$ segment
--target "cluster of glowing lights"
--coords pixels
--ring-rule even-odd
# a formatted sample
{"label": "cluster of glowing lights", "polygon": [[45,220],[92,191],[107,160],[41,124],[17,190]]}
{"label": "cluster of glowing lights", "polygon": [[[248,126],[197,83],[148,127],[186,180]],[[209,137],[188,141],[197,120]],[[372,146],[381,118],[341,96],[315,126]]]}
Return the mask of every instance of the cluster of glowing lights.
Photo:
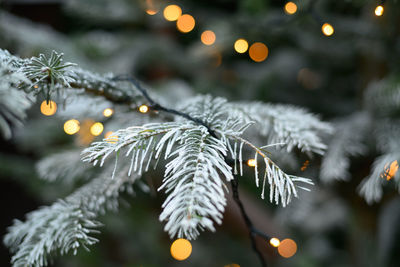
{"label": "cluster of glowing lights", "polygon": [[175,21],[179,19],[179,18],[182,14],[182,10],[179,6],[175,5],[169,5],[165,7],[163,13],[164,18],[168,21]]}
{"label": "cluster of glowing lights", "polygon": [[284,9],[285,13],[291,15],[295,13],[296,13],[297,9],[297,5],[295,3],[291,2],[287,2],[284,7]]}
{"label": "cluster of glowing lights", "polygon": [[215,43],[216,39],[216,36],[214,32],[210,30],[205,30],[201,35],[201,42],[204,44],[209,46]]}
{"label": "cluster of glowing lights", "polygon": [[143,113],[147,113],[149,111],[149,107],[146,105],[142,105],[138,108],[139,112]]}
{"label": "cluster of glowing lights", "polygon": [[375,9],[375,11],[374,11],[376,16],[382,16],[384,12],[384,7],[382,5],[378,5]]}
{"label": "cluster of glowing lights", "polygon": [[239,39],[235,41],[234,46],[235,51],[239,53],[245,53],[248,49],[248,42],[244,39]]}
{"label": "cluster of glowing lights", "polygon": [[250,159],[247,161],[247,165],[250,167],[255,167],[257,163],[255,159]]}
{"label": "cluster of glowing lights", "polygon": [[57,110],[57,104],[53,101],[46,101],[46,100],[42,102],[40,108],[41,113],[46,116],[51,116],[55,114]]}
{"label": "cluster of glowing lights", "polygon": [[170,248],[171,256],[175,259],[179,261],[182,261],[187,259],[191,254],[192,250],[192,246],[190,242],[188,240],[180,238],[180,239],[175,240],[172,244]]}
{"label": "cluster of glowing lights", "polygon": [[322,32],[325,36],[329,36],[333,35],[334,31],[334,29],[332,25],[328,23],[324,23],[321,28]]}
{"label": "cluster of glowing lights", "polygon": [[98,136],[103,132],[104,128],[103,124],[99,122],[97,122],[93,124],[90,128],[90,133],[95,136]]}
{"label": "cluster of glowing lights", "polygon": [[73,135],[77,133],[80,129],[80,124],[78,120],[74,119],[70,119],[64,123],[64,129],[65,133],[69,135]]}
{"label": "cluster of glowing lights", "polygon": [[185,14],[181,16],[180,16],[177,21],[176,24],[178,30],[183,33],[188,33],[192,31],[194,29],[195,25],[195,21],[194,17],[189,14]]}
{"label": "cluster of glowing lights", "polygon": [[284,257],[285,258],[289,258],[295,255],[297,251],[297,245],[295,241],[291,239],[285,239],[281,241],[278,238],[274,237],[269,240],[270,245],[276,248],[280,256]]}
{"label": "cluster of glowing lights", "polygon": [[114,112],[113,109],[109,108],[105,108],[107,109],[104,109],[103,114],[105,117],[109,117],[113,115]]}
{"label": "cluster of glowing lights", "polygon": [[390,163],[391,164],[387,163],[385,164],[383,173],[380,176],[385,179],[389,181],[390,180],[395,176],[399,168],[399,165],[397,160],[394,161]]}
{"label": "cluster of glowing lights", "polygon": [[256,42],[251,45],[249,49],[249,55],[252,60],[256,62],[260,62],[264,61],[267,57],[269,52],[267,46],[264,44],[260,42]]}

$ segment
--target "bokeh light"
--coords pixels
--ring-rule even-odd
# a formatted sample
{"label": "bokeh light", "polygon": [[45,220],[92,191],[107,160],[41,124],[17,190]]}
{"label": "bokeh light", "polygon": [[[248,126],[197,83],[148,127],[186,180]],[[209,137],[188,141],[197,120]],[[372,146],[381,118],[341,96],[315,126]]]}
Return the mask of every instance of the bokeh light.
{"label": "bokeh light", "polygon": [[42,102],[40,108],[42,114],[47,116],[51,116],[55,114],[57,110],[57,104],[53,101],[46,101],[46,100]]}
{"label": "bokeh light", "polygon": [[256,161],[255,159],[250,159],[247,161],[247,165],[250,167],[255,167],[257,162]]}
{"label": "bokeh light", "polygon": [[70,119],[64,123],[64,130],[68,135],[72,135],[76,133],[80,130],[80,124],[78,120],[74,119]]}
{"label": "bokeh light", "polygon": [[274,237],[275,238],[271,238],[269,242],[273,247],[278,247],[280,245],[280,241],[279,239]]}
{"label": "bokeh light", "polygon": [[287,2],[284,7],[285,14],[286,13],[290,15],[291,15],[295,13],[296,13],[297,9],[297,5],[295,3],[291,2]]}
{"label": "bokeh light", "polygon": [[188,240],[180,238],[180,239],[175,240],[172,244],[170,248],[170,251],[173,258],[180,261],[187,259],[191,254],[192,250],[192,246],[190,242]]}
{"label": "bokeh light", "polygon": [[245,53],[247,51],[248,47],[248,42],[244,39],[239,39],[235,41],[234,46],[235,51],[239,53]]}
{"label": "bokeh light", "polygon": [[183,14],[185,15],[180,16],[178,20],[177,21],[177,28],[180,32],[185,33],[187,33],[193,30],[195,26],[195,20],[192,16],[188,14]]}
{"label": "bokeh light", "polygon": [[378,16],[382,16],[384,12],[384,7],[382,5],[378,5],[375,9],[375,15]]}
{"label": "bokeh light", "polygon": [[224,265],[224,267],[240,267],[240,265],[235,263],[231,263],[231,264]]}
{"label": "bokeh light", "polygon": [[107,109],[104,109],[103,114],[105,117],[109,117],[113,115],[114,112],[113,109],[109,108],[105,108]]}
{"label": "bokeh light", "polygon": [[139,108],[139,112],[143,113],[147,113],[149,111],[149,107],[146,105],[141,105]]}
{"label": "bokeh light", "polygon": [[255,42],[257,43],[252,44],[249,49],[249,55],[252,60],[256,62],[261,62],[265,60],[267,58],[268,54],[268,49],[266,45],[260,42]]}
{"label": "bokeh light", "polygon": [[285,240],[281,241],[279,246],[278,247],[278,252],[281,256],[285,258],[289,258],[293,256],[297,251],[297,244],[291,239],[283,239]]}
{"label": "bokeh light", "polygon": [[115,133],[111,131],[107,131],[104,136],[104,139],[109,143],[114,144],[118,142],[118,136],[116,135],[112,135]]}
{"label": "bokeh light", "polygon": [[156,8],[152,0],[146,0],[146,13],[149,15],[153,15],[157,14],[159,10]]}
{"label": "bokeh light", "polygon": [[103,132],[104,128],[103,124],[99,122],[94,123],[90,128],[90,131],[92,135],[97,136],[98,136]]}
{"label": "bokeh light", "polygon": [[210,30],[208,30],[204,31],[201,35],[201,39],[202,43],[206,45],[210,45],[214,44],[215,40],[216,40],[216,36],[214,32]]}
{"label": "bokeh light", "polygon": [[321,28],[324,35],[329,36],[330,36],[334,33],[334,29],[332,25],[328,23],[324,23]]}
{"label": "bokeh light", "polygon": [[164,9],[163,14],[165,19],[169,21],[175,21],[179,19],[179,18],[182,14],[182,10],[179,6],[175,5],[169,5]]}

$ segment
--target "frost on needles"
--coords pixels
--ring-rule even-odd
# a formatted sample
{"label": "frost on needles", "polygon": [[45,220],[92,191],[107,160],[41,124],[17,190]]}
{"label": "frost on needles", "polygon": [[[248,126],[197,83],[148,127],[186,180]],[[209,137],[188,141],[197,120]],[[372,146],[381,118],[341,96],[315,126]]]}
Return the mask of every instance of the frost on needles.
{"label": "frost on needles", "polygon": [[[262,198],[269,193],[269,201],[286,207],[293,198],[298,196],[298,190],[312,184],[310,179],[286,174],[269,156],[271,146],[284,147],[289,154],[295,147],[304,152],[322,154],[326,148],[319,136],[331,132],[331,127],[303,109],[290,106],[248,102],[232,103],[223,98],[207,96],[191,97],[176,109],[181,113],[163,114],[141,125],[127,125],[121,122],[120,129],[107,139],[93,143],[82,152],[82,161],[104,166],[100,175],[88,179],[87,184],[65,199],[28,214],[25,222],[17,221],[9,229],[4,241],[14,254],[11,262],[16,266],[45,266],[53,254],[75,252],[79,246],[87,247],[97,241],[92,235],[101,224],[95,220],[98,214],[117,209],[119,192],[123,190],[131,191],[131,186],[139,182],[141,174],[159,166],[165,165],[164,177],[159,191],[165,192],[167,196],[162,206],[161,221],[165,222],[165,229],[171,237],[194,239],[205,229],[215,231],[214,223],[221,224],[228,190],[226,183],[243,175],[243,159],[254,156],[257,162],[254,169],[255,183],[260,189]],[[22,77],[8,84],[10,88],[32,98],[42,95],[47,98],[60,94],[67,98],[74,94],[100,95],[108,101],[127,106],[142,101],[134,84],[112,80],[112,74],[102,75],[83,70],[70,63],[62,63],[62,55],[55,52],[48,58],[42,55],[38,58],[20,59],[0,49],[0,55],[4,62],[12,62],[12,69],[4,70],[4,64],[0,65],[2,75]],[[53,169],[52,163],[63,164],[56,155],[53,160],[51,156],[37,166],[39,171],[48,181],[60,179],[46,174],[46,169]],[[86,170],[66,171],[72,164],[65,163],[60,172],[69,175],[80,174]],[[7,121],[0,126],[3,131],[12,126]],[[20,96],[8,95],[11,104]],[[129,116],[135,116],[135,112],[127,110]],[[252,142],[248,136],[256,136]],[[264,140],[260,147],[259,140]]]}

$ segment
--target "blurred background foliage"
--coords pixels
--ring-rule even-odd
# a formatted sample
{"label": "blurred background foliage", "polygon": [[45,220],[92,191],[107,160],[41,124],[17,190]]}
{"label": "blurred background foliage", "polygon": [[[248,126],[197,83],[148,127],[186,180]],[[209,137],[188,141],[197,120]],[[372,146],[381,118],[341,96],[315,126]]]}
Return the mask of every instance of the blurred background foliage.
{"label": "blurred background foliage", "polygon": [[[131,74],[147,84],[161,95],[176,102],[181,98],[199,93],[225,97],[232,101],[251,100],[298,105],[320,115],[324,120],[349,122],[351,115],[368,109],[364,95],[374,82],[383,79],[385,86],[395,86],[399,81],[400,38],[400,3],[396,0],[382,2],[369,0],[364,1],[304,0],[294,1],[298,9],[292,14],[284,9],[286,1],[242,0],[206,0],[202,1],[132,0],[2,0],[0,15],[0,47],[25,58],[55,50],[64,53],[66,60],[77,63],[84,68],[102,73]],[[362,131],[368,151],[351,157],[349,165],[350,180],[326,184],[319,181],[321,158],[298,154],[297,159],[281,157],[291,172],[314,179],[317,185],[312,192],[302,194],[298,200],[286,209],[279,208],[258,199],[258,191],[253,185],[251,171],[241,182],[245,204],[256,225],[272,236],[293,238],[297,243],[299,251],[291,259],[284,259],[262,239],[258,241],[272,266],[400,266],[399,224],[400,220],[399,198],[392,188],[387,189],[380,203],[369,205],[357,194],[357,188],[363,178],[367,176],[375,159],[380,153],[376,148],[376,139],[369,141],[370,128],[364,127]],[[137,190],[135,196],[124,195],[119,213],[105,214],[100,220],[105,224],[99,237],[100,243],[92,247],[90,253],[82,250],[75,256],[64,256],[55,261],[54,266],[235,266],[257,266],[257,259],[251,248],[246,231],[233,203],[227,209],[223,224],[213,233],[204,233],[193,244],[193,254],[184,262],[173,261],[169,251],[170,241],[157,218],[163,196],[155,193],[162,174],[153,173],[145,177],[151,188],[150,195]],[[76,147],[82,148],[95,137],[83,142],[78,137],[66,135],[63,131],[64,118],[42,116],[39,102],[30,109],[28,120],[11,141],[0,140],[1,230],[3,235],[14,218],[22,219],[25,213],[64,197],[81,183],[49,183],[38,178],[35,165],[40,158],[58,151]],[[180,5],[184,14],[191,14],[195,20],[195,28],[186,34],[177,30],[175,22],[167,21],[163,16],[163,9],[170,4]],[[254,62],[247,53],[236,53],[233,43],[240,38],[247,40],[250,45],[255,42],[263,42],[268,48],[268,57],[261,62]],[[200,36],[204,30],[212,30],[217,38],[212,45],[202,44]],[[1,248],[0,266],[7,266],[10,258],[7,249]],[[330,23],[334,29],[333,35],[327,36],[320,31],[324,23]],[[399,100],[394,102],[394,108],[390,118],[397,122]],[[384,14],[376,17],[374,10],[378,4],[384,4]],[[349,136],[356,131],[350,122]],[[385,107],[385,102],[378,102],[377,107]],[[341,168],[333,162],[331,168]],[[98,115],[104,110],[98,107]]]}

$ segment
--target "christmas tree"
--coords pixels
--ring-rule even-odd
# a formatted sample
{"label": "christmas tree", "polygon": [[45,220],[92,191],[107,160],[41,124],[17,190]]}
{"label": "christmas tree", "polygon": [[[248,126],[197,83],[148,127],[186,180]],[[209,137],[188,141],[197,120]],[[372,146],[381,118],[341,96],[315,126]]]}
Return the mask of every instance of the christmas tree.
{"label": "christmas tree", "polygon": [[3,223],[4,243],[10,253],[5,252],[3,265],[22,266],[225,266],[397,266],[399,262],[396,224],[400,221],[398,161],[400,157],[399,125],[400,89],[398,78],[398,1],[354,1],[339,3],[335,1],[160,1],[97,0],[35,1],[4,1],[0,16],[0,91],[1,175],[4,213],[8,216]]}

